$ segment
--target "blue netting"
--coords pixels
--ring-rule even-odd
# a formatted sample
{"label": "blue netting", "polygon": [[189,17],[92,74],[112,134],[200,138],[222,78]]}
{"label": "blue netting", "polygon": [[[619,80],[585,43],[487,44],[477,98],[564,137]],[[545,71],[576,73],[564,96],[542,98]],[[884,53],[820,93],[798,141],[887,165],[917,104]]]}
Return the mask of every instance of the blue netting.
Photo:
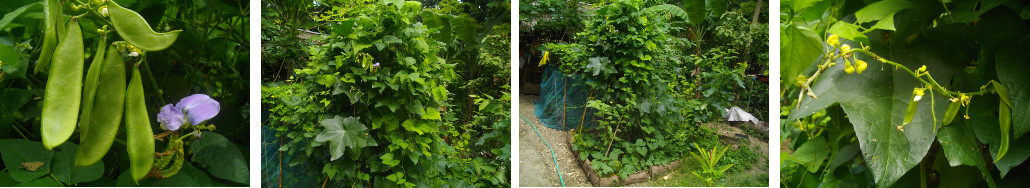
{"label": "blue netting", "polygon": [[545,69],[541,86],[540,95],[535,102],[534,108],[534,112],[537,117],[545,126],[560,130],[567,130],[580,127],[585,128],[592,128],[597,126],[596,118],[593,116],[597,109],[588,109],[584,107],[590,94],[590,90],[586,84],[589,80],[584,79],[582,75],[567,76],[555,67],[548,65]]}

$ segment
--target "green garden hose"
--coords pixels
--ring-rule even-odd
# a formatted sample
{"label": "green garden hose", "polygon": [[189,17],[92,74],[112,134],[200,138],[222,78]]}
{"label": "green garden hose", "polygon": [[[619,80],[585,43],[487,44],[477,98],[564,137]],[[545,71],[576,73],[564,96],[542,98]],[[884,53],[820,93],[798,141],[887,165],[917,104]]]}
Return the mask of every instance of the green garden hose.
{"label": "green garden hose", "polygon": [[552,159],[554,160],[555,166],[561,183],[564,188],[565,184],[563,179],[561,175],[561,172],[559,167],[553,150],[539,132],[533,125],[530,121],[520,114],[518,115],[531,126],[536,133],[550,150],[552,155]]}

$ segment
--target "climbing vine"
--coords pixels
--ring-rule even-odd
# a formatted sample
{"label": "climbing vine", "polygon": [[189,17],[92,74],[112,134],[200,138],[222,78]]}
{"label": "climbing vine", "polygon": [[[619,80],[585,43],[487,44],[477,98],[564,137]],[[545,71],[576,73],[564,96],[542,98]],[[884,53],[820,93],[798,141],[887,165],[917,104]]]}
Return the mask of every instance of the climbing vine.
{"label": "climbing vine", "polygon": [[821,1],[810,3],[789,0],[780,7],[789,15],[781,18],[783,101],[783,133],[791,151],[781,163],[783,186],[853,185],[902,186],[1002,186],[1022,181],[1012,175],[1027,158],[1024,135],[1028,130],[1026,95],[1028,85],[1022,75],[1029,60],[1016,51],[1027,47],[1024,37],[1030,30],[1024,21],[1030,18],[1016,13],[1026,7],[1025,3],[1009,2],[957,2],[887,0],[875,2],[854,4],[842,1]]}

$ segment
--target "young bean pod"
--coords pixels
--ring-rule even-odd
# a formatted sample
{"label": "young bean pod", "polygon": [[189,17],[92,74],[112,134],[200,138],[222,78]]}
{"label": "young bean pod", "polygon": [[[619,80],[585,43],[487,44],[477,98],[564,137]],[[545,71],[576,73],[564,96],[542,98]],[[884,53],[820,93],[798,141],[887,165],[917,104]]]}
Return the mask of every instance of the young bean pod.
{"label": "young bean pod", "polygon": [[948,107],[945,114],[943,122],[943,125],[949,125],[957,114],[961,106],[961,101],[957,98],[955,98],[950,100],[951,102]]}
{"label": "young bean pod", "polygon": [[34,69],[34,73],[39,73],[49,66],[53,56],[55,48],[58,42],[58,28],[61,12],[61,8],[59,0],[43,0],[44,16],[44,36],[41,54],[40,54],[38,62]]}
{"label": "young bean pod", "polygon": [[147,51],[160,51],[170,46],[175,41],[182,30],[176,30],[163,33],[158,33],[153,30],[142,16],[136,12],[122,7],[113,1],[108,1],[108,10],[112,24],[119,35],[128,42],[138,48]]}
{"label": "young bean pod", "polygon": [[69,22],[68,31],[56,49],[56,56],[53,57],[53,66],[50,71],[46,86],[41,117],[41,136],[45,147],[51,149],[65,142],[71,135],[75,129],[81,97],[82,83],[82,74],[84,61],[83,56],[83,43],[80,28],[77,19]]}
{"label": "young bean pod", "polygon": [[103,95],[96,95],[92,100],[92,106],[87,106],[88,110],[84,110],[92,113],[92,118],[84,121],[83,124],[88,123],[89,125],[88,131],[79,133],[87,138],[81,143],[76,155],[76,166],[86,166],[91,165],[103,158],[111,146],[121,123],[124,108],[126,87],[126,80],[125,63],[120,53],[113,44],[107,51],[107,56],[101,65],[100,62],[91,66],[102,66],[96,86],[95,91],[100,91]]}
{"label": "young bean pod", "polygon": [[133,180],[137,182],[145,177],[152,169],[154,162],[155,149],[154,142],[154,136],[151,127],[146,107],[141,78],[139,69],[137,67],[133,69],[132,77],[126,90],[125,103],[125,121],[127,138],[127,151],[130,161],[130,170]]}
{"label": "young bean pod", "polygon": [[1011,124],[1011,111],[1010,106],[1006,105],[1004,102],[1000,102],[999,107],[999,122],[1001,138],[1001,141],[997,156],[994,162],[996,163],[1006,154],[1009,147],[1010,131],[1009,131]]}
{"label": "young bean pod", "polygon": [[[97,51],[94,55],[92,61],[85,77],[81,107],[81,111],[79,120],[80,144],[84,143],[88,135],[90,123],[92,122],[92,112],[95,93],[97,84],[99,80],[101,70],[102,70],[105,52],[107,48],[106,43],[106,38],[101,38],[98,42]],[[83,147],[79,146],[80,150]]]}

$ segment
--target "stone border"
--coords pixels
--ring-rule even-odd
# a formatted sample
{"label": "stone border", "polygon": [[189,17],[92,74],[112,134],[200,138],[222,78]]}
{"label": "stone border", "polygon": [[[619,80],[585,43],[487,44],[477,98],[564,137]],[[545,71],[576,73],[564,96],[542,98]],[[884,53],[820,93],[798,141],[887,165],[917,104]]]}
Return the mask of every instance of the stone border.
{"label": "stone border", "polygon": [[622,186],[637,183],[645,182],[652,177],[658,177],[665,174],[681,165],[682,159],[664,165],[652,166],[647,169],[639,171],[628,176],[624,179],[617,175],[613,175],[608,177],[602,177],[594,170],[590,164],[590,160],[582,160],[578,157],[580,152],[572,149],[573,143],[571,134],[566,132],[567,139],[566,144],[569,150],[573,152],[573,156],[584,173],[593,186],[602,187],[607,187]]}

